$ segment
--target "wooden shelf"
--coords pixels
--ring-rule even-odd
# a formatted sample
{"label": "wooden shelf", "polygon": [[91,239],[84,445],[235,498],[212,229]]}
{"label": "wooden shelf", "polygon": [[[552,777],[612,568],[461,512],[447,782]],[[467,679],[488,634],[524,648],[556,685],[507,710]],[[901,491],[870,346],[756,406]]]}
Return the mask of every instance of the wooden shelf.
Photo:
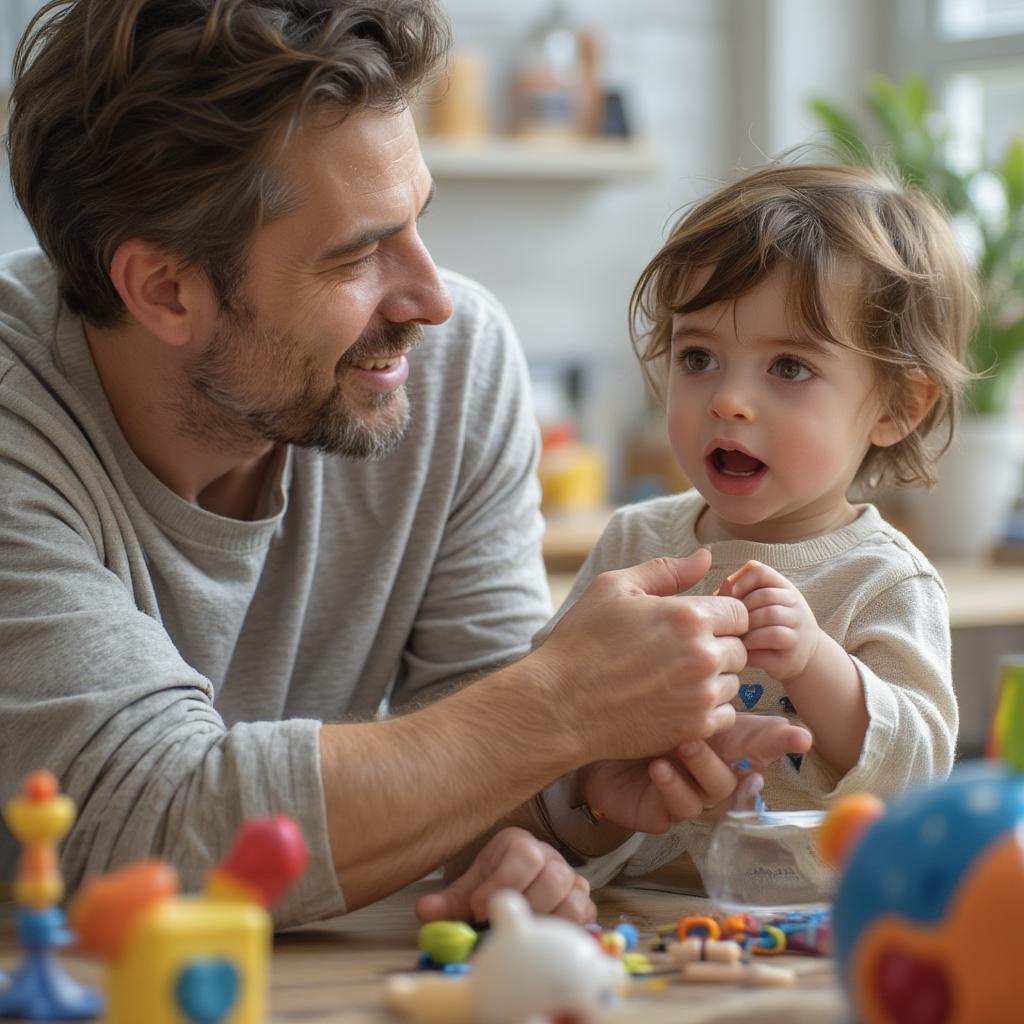
{"label": "wooden shelf", "polygon": [[647,177],[656,171],[659,165],[657,154],[649,144],[641,141],[597,139],[565,140],[531,140],[501,137],[465,141],[426,137],[421,141],[424,159],[435,178],[448,180],[567,182],[597,182]]}

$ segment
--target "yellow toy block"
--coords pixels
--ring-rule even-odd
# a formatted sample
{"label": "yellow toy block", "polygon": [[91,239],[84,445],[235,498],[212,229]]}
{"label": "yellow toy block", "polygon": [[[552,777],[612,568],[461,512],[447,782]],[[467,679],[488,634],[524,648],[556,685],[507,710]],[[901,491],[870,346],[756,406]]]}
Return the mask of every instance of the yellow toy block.
{"label": "yellow toy block", "polygon": [[210,900],[204,897],[177,897],[162,902],[142,915],[121,955],[109,963],[106,983],[109,1024],[194,1024],[205,1019],[224,1024],[261,1024],[266,1018],[266,984],[271,946],[271,923],[269,915],[258,905]]}

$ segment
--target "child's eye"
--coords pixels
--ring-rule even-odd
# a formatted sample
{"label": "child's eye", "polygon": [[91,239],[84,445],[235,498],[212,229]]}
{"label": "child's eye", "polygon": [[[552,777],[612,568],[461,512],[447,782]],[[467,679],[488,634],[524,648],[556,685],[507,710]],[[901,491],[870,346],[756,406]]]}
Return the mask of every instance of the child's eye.
{"label": "child's eye", "polygon": [[717,365],[713,356],[705,350],[697,348],[689,348],[680,352],[677,356],[677,361],[682,368],[688,372],[695,373],[702,373],[715,368]]}
{"label": "child's eye", "polygon": [[771,368],[770,372],[784,381],[798,382],[808,380],[813,376],[813,372],[806,364],[792,357],[782,356],[775,360]]}

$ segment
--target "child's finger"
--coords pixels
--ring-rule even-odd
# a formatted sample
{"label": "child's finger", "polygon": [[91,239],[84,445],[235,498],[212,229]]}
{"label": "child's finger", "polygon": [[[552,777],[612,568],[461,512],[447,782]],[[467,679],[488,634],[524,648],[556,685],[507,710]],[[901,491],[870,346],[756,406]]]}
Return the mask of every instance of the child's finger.
{"label": "child's finger", "polygon": [[812,735],[806,728],[783,722],[776,727],[753,737],[749,746],[749,757],[755,766],[764,766],[773,762],[788,753],[802,754],[807,752],[812,745]]}
{"label": "child's finger", "polygon": [[795,603],[793,592],[776,588],[767,587],[754,590],[743,599],[748,612],[748,620],[751,612],[770,605],[776,605],[784,607],[792,607]]}
{"label": "child's finger", "polygon": [[665,758],[657,758],[648,765],[648,774],[654,786],[666,814],[666,829],[673,823],[690,819],[700,814],[703,809],[703,797],[691,780],[685,778],[680,769]]}
{"label": "child's finger", "polygon": [[758,651],[769,650],[773,651],[785,649],[792,646],[795,638],[793,630],[785,626],[767,626],[749,632],[744,638],[744,643],[748,651],[748,666],[753,665],[749,657]]}
{"label": "child's finger", "polygon": [[760,562],[750,561],[739,570],[728,577],[726,582],[731,584],[731,596],[742,599],[754,590],[766,587],[788,589],[792,586],[786,578],[776,571]]}
{"label": "child's finger", "polygon": [[675,755],[688,772],[697,788],[702,808],[717,804],[732,792],[736,783],[736,777],[731,767],[718,756],[706,742],[701,741],[699,746],[694,750],[690,744],[676,750]]}
{"label": "child's finger", "polygon": [[580,924],[589,924],[597,920],[597,908],[590,896],[590,886],[586,879],[577,874],[572,891],[553,911],[554,914]]}
{"label": "child's finger", "polygon": [[560,857],[548,861],[535,879],[523,893],[535,914],[551,914],[573,891],[577,873]]}
{"label": "child's finger", "polygon": [[794,629],[799,626],[799,618],[795,611],[792,607],[786,607],[778,605],[771,605],[752,612],[749,617],[748,634],[762,628],[776,626]]}
{"label": "child's finger", "polygon": [[530,836],[521,841],[510,844],[496,868],[470,895],[471,910],[476,920],[486,920],[488,912],[490,899],[494,892],[503,889],[511,889],[518,892],[525,892],[543,870],[547,862],[546,845]]}

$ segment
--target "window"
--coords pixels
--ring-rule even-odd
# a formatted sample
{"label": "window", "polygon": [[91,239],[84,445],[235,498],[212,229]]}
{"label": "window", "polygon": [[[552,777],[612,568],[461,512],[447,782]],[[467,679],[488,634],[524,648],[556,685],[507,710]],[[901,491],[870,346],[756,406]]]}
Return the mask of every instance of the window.
{"label": "window", "polygon": [[899,75],[922,74],[932,82],[933,95],[948,119],[951,145],[957,162],[966,169],[985,159],[998,161],[1010,140],[1024,134],[1020,112],[1024,107],[1024,0],[900,0],[901,39]]}
{"label": "window", "polygon": [[956,40],[984,38],[1024,32],[1024,2],[1020,0],[940,0],[937,10],[937,27],[944,38]]}

